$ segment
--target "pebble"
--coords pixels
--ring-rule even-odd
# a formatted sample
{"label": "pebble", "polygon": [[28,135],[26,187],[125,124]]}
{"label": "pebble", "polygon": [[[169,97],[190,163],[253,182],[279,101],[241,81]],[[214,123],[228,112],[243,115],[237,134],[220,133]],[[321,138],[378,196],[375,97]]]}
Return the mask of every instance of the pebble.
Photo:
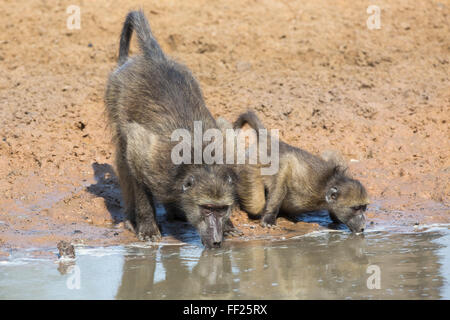
{"label": "pebble", "polygon": [[57,245],[57,247],[59,251],[59,258],[67,258],[74,259],[75,257],[75,252],[74,247],[70,242],[64,241],[60,241]]}

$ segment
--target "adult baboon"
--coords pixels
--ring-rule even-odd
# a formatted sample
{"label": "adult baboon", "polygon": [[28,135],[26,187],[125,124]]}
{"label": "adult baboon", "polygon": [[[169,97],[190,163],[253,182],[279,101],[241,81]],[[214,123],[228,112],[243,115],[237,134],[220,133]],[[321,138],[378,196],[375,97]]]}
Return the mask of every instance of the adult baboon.
{"label": "adult baboon", "polygon": [[[234,172],[229,166],[218,164],[175,164],[170,154],[175,144],[171,138],[174,131],[182,128],[193,135],[195,120],[201,123],[203,130],[218,129],[216,122],[205,105],[199,85],[187,68],[166,56],[153,36],[146,18],[141,10],[128,13],[121,33],[118,66],[109,76],[105,99],[106,109],[113,132],[116,149],[116,164],[122,192],[126,206],[127,224],[141,240],[158,240],[161,235],[155,219],[155,208],[154,199],[163,204],[170,216],[182,216],[196,227],[205,246],[210,247],[219,247],[222,243],[224,231],[234,230],[229,219],[235,199],[234,188]],[[134,29],[142,54],[128,58],[130,39]],[[190,149],[191,157],[194,152],[192,143]],[[202,144],[201,149],[205,147],[202,137]]]}

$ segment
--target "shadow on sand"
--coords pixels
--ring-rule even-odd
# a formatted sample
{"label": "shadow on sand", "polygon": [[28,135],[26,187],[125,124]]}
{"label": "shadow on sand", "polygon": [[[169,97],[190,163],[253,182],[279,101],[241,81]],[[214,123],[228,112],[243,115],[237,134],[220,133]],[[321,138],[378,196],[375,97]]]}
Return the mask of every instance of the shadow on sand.
{"label": "shadow on sand", "polygon": [[[87,187],[87,191],[96,196],[104,198],[105,204],[114,224],[117,224],[125,220],[125,214],[124,205],[121,194],[119,182],[112,166],[106,163],[102,164],[96,162],[92,164],[94,172],[94,177],[97,182]],[[166,216],[164,207],[158,203],[156,206],[157,221],[160,228],[161,232],[164,237],[172,237],[182,242],[197,245],[202,245],[198,234],[195,228],[186,222],[180,221],[168,221]]]}

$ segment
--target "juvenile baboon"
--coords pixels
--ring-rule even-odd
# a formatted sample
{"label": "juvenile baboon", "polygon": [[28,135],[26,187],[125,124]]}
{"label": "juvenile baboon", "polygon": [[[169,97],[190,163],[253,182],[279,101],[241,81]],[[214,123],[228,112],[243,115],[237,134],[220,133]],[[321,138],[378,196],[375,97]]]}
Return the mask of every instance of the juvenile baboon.
{"label": "juvenile baboon", "polygon": [[[239,174],[239,181],[237,189],[241,207],[250,214],[257,215],[262,215],[262,226],[275,225],[277,216],[280,211],[284,213],[291,214],[321,210],[328,210],[331,218],[334,222],[340,222],[346,224],[352,232],[363,232],[365,227],[365,218],[364,214],[368,203],[368,197],[364,186],[357,180],[351,178],[347,173],[347,167],[343,159],[337,153],[325,153],[322,158],[313,155],[303,150],[279,141],[279,172],[273,175],[260,175],[260,165],[245,165]],[[265,129],[258,117],[251,110],[239,116],[234,125],[234,129],[241,129],[246,122],[255,130]]]}
{"label": "juvenile baboon", "polygon": [[[141,10],[128,13],[121,33],[118,66],[110,75],[107,84],[105,99],[106,110],[113,133],[116,150],[116,165],[122,192],[126,206],[127,226],[135,232],[140,240],[158,240],[161,236],[155,217],[155,199],[164,206],[170,217],[183,217],[196,227],[205,247],[220,247],[224,232],[232,232],[234,229],[229,219],[235,200],[234,182],[235,174],[229,166],[217,164],[174,164],[171,157],[172,148],[178,143],[171,141],[171,134],[178,129],[185,129],[193,135],[194,121],[201,121],[203,129],[218,129],[216,122],[205,105],[200,87],[189,70],[166,56],[151,33],[147,20]],[[128,58],[130,40],[134,29],[142,55]],[[194,151],[192,142],[190,147],[191,157]],[[203,141],[201,148],[205,147]]]}

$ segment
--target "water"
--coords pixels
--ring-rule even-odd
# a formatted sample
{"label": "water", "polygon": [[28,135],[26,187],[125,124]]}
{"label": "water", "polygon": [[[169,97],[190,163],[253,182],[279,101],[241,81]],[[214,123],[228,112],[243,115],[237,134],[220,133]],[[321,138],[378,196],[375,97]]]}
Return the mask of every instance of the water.
{"label": "water", "polygon": [[205,250],[197,245],[187,245],[135,246],[98,248],[77,247],[77,260],[61,263],[50,258],[40,259],[30,258],[29,252],[15,252],[7,261],[0,261],[0,299],[216,299],[450,299],[450,226],[437,226],[412,233],[397,233],[382,231],[374,231],[359,236],[340,231],[316,233],[286,241],[244,242],[228,241],[224,248],[216,250]]}

